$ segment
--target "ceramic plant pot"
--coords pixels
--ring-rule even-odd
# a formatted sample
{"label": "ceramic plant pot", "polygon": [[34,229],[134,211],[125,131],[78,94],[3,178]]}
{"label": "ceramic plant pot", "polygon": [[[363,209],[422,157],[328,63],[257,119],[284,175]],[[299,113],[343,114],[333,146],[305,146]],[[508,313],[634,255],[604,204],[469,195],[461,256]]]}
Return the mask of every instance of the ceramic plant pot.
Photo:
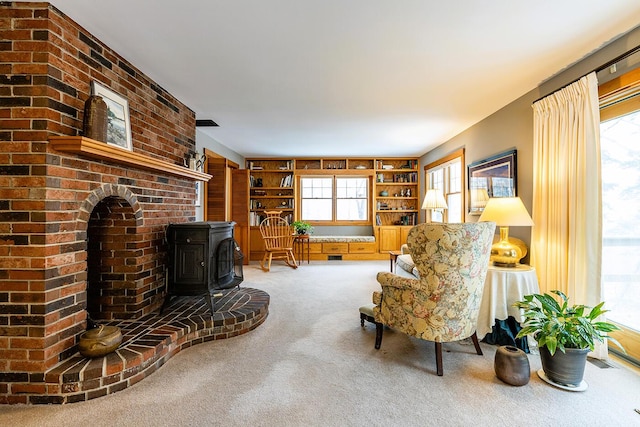
{"label": "ceramic plant pot", "polygon": [[499,379],[508,384],[516,386],[521,386],[527,384],[530,378],[530,367],[528,357],[524,351],[514,346],[505,345],[498,348],[495,355],[494,363],[494,367],[496,375]]}
{"label": "ceramic plant pot", "polygon": [[110,353],[116,350],[122,341],[122,336],[120,328],[113,326],[100,325],[97,328],[89,330],[81,334],[78,346],[78,349],[81,355],[85,357],[100,357]]}
{"label": "ceramic plant pot", "polygon": [[589,348],[581,349],[566,348],[564,353],[557,349],[553,356],[546,347],[540,347],[539,350],[543,370],[548,379],[553,382],[564,386],[577,387],[582,383]]}

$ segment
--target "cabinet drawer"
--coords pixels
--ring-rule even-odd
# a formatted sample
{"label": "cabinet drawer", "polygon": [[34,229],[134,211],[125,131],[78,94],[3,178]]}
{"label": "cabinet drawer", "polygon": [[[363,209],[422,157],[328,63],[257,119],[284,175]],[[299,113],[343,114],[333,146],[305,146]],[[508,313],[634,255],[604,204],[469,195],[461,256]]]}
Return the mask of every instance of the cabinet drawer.
{"label": "cabinet drawer", "polygon": [[353,243],[349,243],[348,245],[349,249],[349,253],[374,253],[376,248],[375,243],[359,242],[355,242]]}
{"label": "cabinet drawer", "polygon": [[323,243],[322,246],[322,251],[323,253],[334,254],[343,254],[348,253],[349,247],[348,243]]}
{"label": "cabinet drawer", "polygon": [[322,253],[322,243],[309,243],[309,252],[312,253]]}

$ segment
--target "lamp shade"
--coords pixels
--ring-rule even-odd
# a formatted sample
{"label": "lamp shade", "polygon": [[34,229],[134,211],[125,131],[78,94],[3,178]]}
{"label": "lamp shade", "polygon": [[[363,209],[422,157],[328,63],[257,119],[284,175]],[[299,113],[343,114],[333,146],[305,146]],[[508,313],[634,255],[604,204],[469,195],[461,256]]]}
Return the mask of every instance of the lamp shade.
{"label": "lamp shade", "polygon": [[525,206],[519,197],[506,197],[502,198],[490,198],[485,207],[478,221],[489,221],[494,222],[499,226],[533,226],[534,224]]}
{"label": "lamp shade", "polygon": [[429,189],[425,195],[424,200],[422,205],[422,209],[447,209],[448,206],[443,195],[439,190],[433,189]]}

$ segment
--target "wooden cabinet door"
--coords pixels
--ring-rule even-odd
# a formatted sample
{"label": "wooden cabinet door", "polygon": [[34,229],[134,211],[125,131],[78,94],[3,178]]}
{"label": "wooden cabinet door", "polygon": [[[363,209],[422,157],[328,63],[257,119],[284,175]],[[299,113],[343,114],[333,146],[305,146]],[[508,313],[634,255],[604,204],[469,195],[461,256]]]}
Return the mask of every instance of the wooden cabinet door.
{"label": "wooden cabinet door", "polygon": [[206,186],[207,190],[206,204],[207,212],[206,221],[227,221],[226,208],[226,196],[227,188],[226,165],[226,159],[222,158],[207,158],[207,173],[213,176]]}
{"label": "wooden cabinet door", "polygon": [[414,227],[410,226],[404,226],[400,228],[400,245],[406,244],[407,242],[409,231]]}
{"label": "wooden cabinet door", "polygon": [[382,252],[394,250],[399,250],[400,246],[400,227],[394,226],[383,226],[379,228],[379,251]]}
{"label": "wooden cabinet door", "polygon": [[263,239],[259,227],[250,227],[250,260],[261,260],[264,254],[265,250],[264,240]]}

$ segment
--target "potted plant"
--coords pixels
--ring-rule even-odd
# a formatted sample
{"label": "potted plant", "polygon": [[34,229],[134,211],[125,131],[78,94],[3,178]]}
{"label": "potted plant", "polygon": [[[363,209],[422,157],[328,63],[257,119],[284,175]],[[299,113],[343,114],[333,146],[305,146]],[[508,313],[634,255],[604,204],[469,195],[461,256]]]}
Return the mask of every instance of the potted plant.
{"label": "potted plant", "polygon": [[588,352],[593,350],[595,341],[611,340],[622,349],[621,345],[606,333],[620,329],[615,325],[607,322],[595,321],[599,316],[608,311],[603,309],[604,301],[590,310],[585,305],[575,305],[569,306],[568,298],[563,292],[556,290],[550,291],[561,298],[562,305],[550,294],[540,294],[526,295],[524,300],[516,302],[513,306],[524,309],[524,319],[523,328],[518,332],[518,339],[532,334],[538,345],[544,374],[549,381],[566,387],[579,387],[582,382]]}
{"label": "potted plant", "polygon": [[312,225],[306,222],[302,221],[294,221],[292,224],[296,232],[296,234],[301,235],[306,235],[310,234],[313,230],[313,226]]}

